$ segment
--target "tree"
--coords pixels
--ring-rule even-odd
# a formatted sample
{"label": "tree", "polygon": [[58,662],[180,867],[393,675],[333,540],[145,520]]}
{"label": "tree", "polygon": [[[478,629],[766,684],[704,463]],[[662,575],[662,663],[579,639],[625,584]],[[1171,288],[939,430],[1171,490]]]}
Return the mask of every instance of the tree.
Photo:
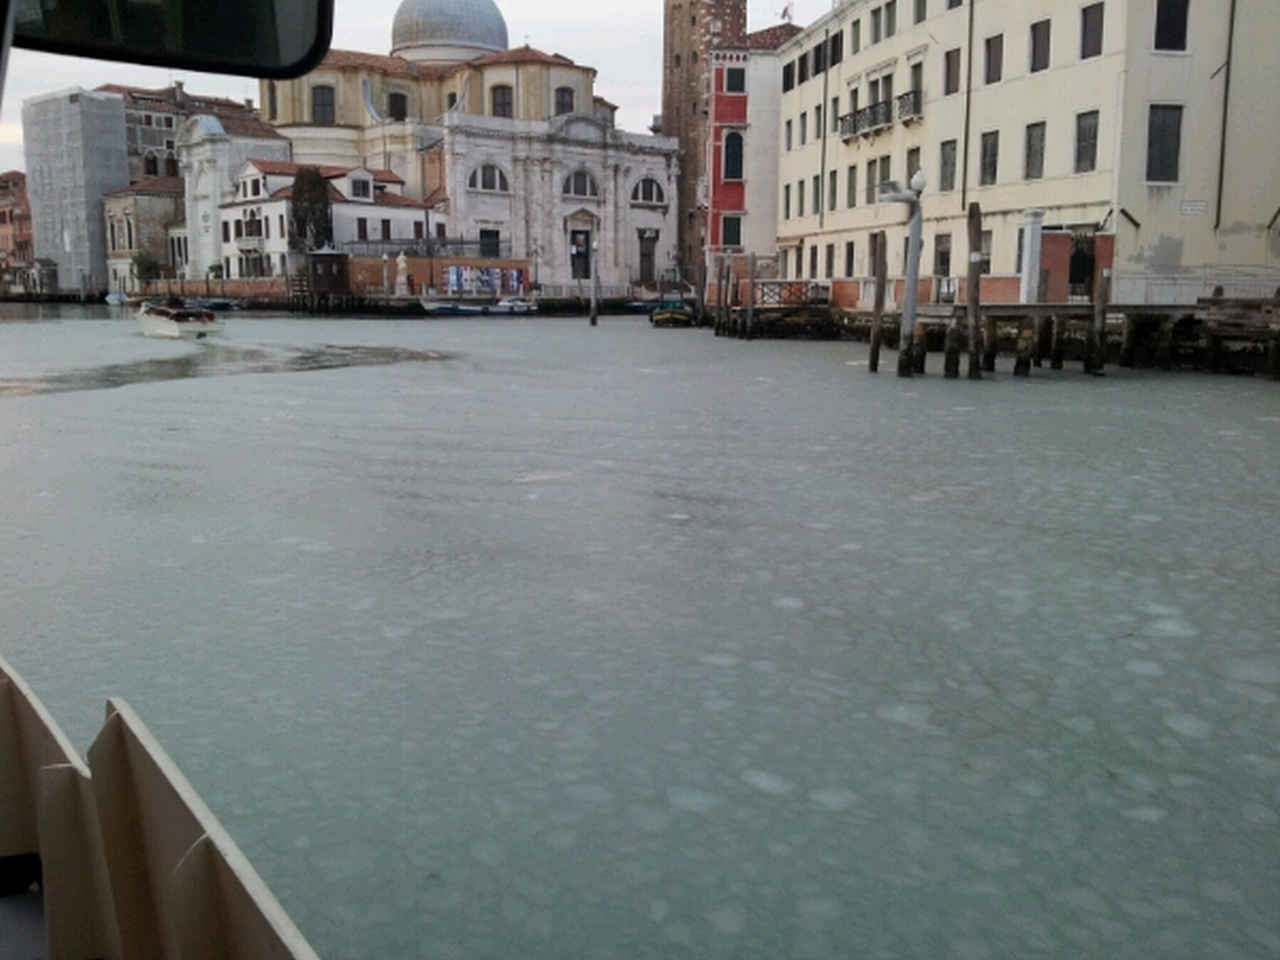
{"label": "tree", "polygon": [[132,262],[135,275],[140,282],[150,282],[161,278],[164,272],[164,266],[156,257],[144,252],[135,256]]}
{"label": "tree", "polygon": [[290,248],[296,252],[308,252],[332,243],[333,237],[331,207],[328,184],[317,169],[308,167],[300,169],[293,184],[290,226]]}

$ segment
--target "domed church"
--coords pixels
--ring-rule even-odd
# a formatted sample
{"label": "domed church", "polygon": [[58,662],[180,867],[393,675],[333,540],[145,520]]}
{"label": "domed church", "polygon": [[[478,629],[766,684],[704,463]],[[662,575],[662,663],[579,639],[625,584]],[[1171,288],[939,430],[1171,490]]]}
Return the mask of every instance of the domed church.
{"label": "domed church", "polygon": [[292,81],[260,81],[264,118],[291,142],[294,163],[390,170],[405,180],[404,196],[426,205],[434,253],[524,263],[529,277],[548,296],[574,295],[597,269],[605,296],[628,296],[638,287],[653,287],[661,272],[675,263],[678,148],[676,139],[617,130],[614,105],[595,93],[595,69],[529,46],[509,49],[507,24],[493,0],[403,0],[393,19],[390,56],[333,49],[312,73]]}

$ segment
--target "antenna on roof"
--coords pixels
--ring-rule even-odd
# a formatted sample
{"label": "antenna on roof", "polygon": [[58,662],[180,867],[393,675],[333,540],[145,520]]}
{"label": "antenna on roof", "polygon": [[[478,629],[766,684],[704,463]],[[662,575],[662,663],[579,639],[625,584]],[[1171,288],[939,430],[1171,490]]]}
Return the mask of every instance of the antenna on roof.
{"label": "antenna on roof", "polygon": [[786,23],[791,23],[793,19],[794,9],[794,2],[788,2],[785,5],[779,15],[782,21]]}

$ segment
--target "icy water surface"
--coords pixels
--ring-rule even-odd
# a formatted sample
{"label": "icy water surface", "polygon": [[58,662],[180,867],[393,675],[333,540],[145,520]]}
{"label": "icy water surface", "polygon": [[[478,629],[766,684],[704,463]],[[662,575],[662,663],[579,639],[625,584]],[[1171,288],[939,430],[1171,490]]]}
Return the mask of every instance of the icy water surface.
{"label": "icy water surface", "polygon": [[580,319],[358,322],[233,315],[221,346],[143,341],[117,313],[5,307],[0,324],[0,647],[85,748],[109,694],[128,698],[195,784],[323,957],[513,958],[1276,957],[1280,948],[1280,385],[1259,380],[1112,371],[1100,382],[1071,371],[974,384],[868,375],[861,344],[741,343],[609,317],[594,331]]}

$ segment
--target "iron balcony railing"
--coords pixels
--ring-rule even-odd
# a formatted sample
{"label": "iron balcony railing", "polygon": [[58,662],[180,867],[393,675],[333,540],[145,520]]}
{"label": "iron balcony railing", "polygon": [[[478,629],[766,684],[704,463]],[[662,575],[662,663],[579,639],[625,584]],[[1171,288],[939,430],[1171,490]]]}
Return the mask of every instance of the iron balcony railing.
{"label": "iron balcony railing", "polygon": [[857,132],[866,135],[892,125],[893,119],[893,106],[891,101],[885,100],[870,105],[861,109],[854,114],[854,126]]}
{"label": "iron balcony railing", "polygon": [[496,242],[455,238],[410,238],[387,240],[358,240],[343,244],[343,251],[350,255],[380,257],[384,255],[394,258],[403,252],[406,256],[484,259],[512,259],[512,244],[510,240]]}
{"label": "iron balcony railing", "polygon": [[856,136],[858,132],[858,111],[841,116],[839,122],[840,134],[843,139],[850,139]]}
{"label": "iron balcony railing", "polygon": [[922,117],[923,113],[923,101],[922,90],[911,90],[897,96],[898,119],[904,123],[910,123]]}

